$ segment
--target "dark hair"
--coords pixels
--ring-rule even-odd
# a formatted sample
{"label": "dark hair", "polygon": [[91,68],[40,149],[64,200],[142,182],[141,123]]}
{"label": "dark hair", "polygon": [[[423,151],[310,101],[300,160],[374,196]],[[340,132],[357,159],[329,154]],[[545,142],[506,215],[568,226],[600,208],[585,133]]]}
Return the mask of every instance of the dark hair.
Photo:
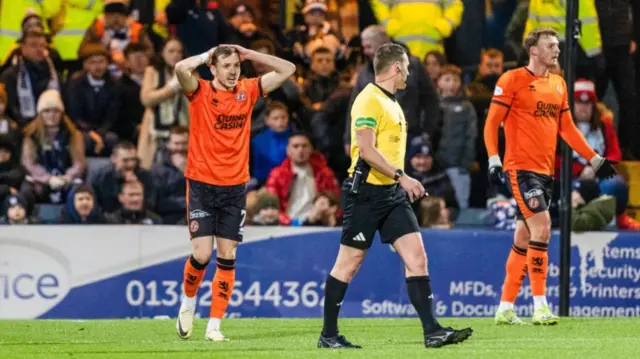
{"label": "dark hair", "polygon": [[214,51],[211,61],[211,63],[214,67],[216,65],[218,60],[222,57],[226,58],[234,54],[238,55],[239,58],[239,54],[235,48],[228,46],[218,46]]}
{"label": "dark hair", "polygon": [[177,38],[173,37],[166,40],[162,45],[159,52],[159,56],[155,56],[155,58],[153,62],[153,66],[158,72],[165,71],[165,67],[167,66],[162,56],[162,53],[165,48],[169,43],[173,41],[177,41],[181,46],[184,53],[184,47],[183,43]]}
{"label": "dark hair", "polygon": [[178,135],[189,134],[189,130],[188,127],[180,125],[175,125],[177,126],[173,126],[170,130],[170,135]]}
{"label": "dark hair", "polygon": [[130,43],[125,47],[124,52],[125,57],[128,57],[130,54],[140,52],[146,52],[148,47],[141,43]]}
{"label": "dark hair", "polygon": [[333,51],[326,47],[322,46],[317,48],[311,53],[311,58],[312,58],[317,54],[329,54],[333,55]]}
{"label": "dark hair", "polygon": [[374,60],[374,70],[376,75],[383,72],[386,70],[394,63],[402,60],[403,55],[406,55],[406,50],[402,46],[392,43],[384,44],[377,49]]}
{"label": "dark hair", "polygon": [[314,203],[319,199],[322,197],[326,197],[328,199],[330,207],[331,206],[339,206],[340,204],[340,198],[334,192],[328,191],[322,191],[317,194],[314,199],[313,203]]}
{"label": "dark hair", "polygon": [[502,51],[499,50],[494,48],[490,48],[488,49],[483,51],[481,55],[481,59],[485,57],[494,58],[498,57],[503,58],[504,56],[502,52]]}
{"label": "dark hair", "polygon": [[295,137],[301,136],[306,138],[313,147],[313,144],[312,137],[309,133],[302,131],[298,131],[300,130],[296,131],[289,137],[289,141]]}
{"label": "dark hair", "polygon": [[427,53],[424,59],[423,63],[426,64],[429,56],[434,56],[441,67],[442,66],[446,64],[447,64],[447,60],[444,54],[437,50],[432,50]]}
{"label": "dark hair", "polygon": [[75,193],[76,195],[80,193],[89,193],[95,200],[95,194],[93,189],[91,185],[87,184],[81,184],[75,189]]}
{"label": "dark hair", "polygon": [[276,51],[276,49],[274,44],[271,40],[267,39],[261,39],[255,41],[251,43],[250,49],[256,51],[257,51],[262,48],[267,48],[268,54],[270,55],[274,55]]}
{"label": "dark hair", "polygon": [[559,36],[558,32],[550,28],[538,28],[540,29],[535,29],[529,33],[523,42],[524,47],[529,55],[530,48],[537,45],[541,37],[546,36],[552,36],[558,38]]}
{"label": "dark hair", "polygon": [[287,113],[288,115],[288,107],[283,102],[279,101],[273,101],[269,103],[269,104],[266,111],[266,116],[268,116],[275,110],[281,110]]}
{"label": "dark hair", "polygon": [[118,142],[116,146],[114,147],[113,152],[114,153],[119,150],[134,150],[137,148],[136,147],[133,143],[129,141],[124,140],[119,142]]}
{"label": "dark hair", "polygon": [[20,39],[20,43],[23,44],[25,43],[27,39],[32,38],[45,38],[45,40],[47,39],[46,35],[44,32],[35,30],[31,30],[23,34],[22,38]]}
{"label": "dark hair", "polygon": [[144,186],[142,182],[138,180],[134,180],[136,181],[128,181],[122,182],[121,186],[120,187],[119,194],[125,193],[124,192],[125,187],[133,185],[140,186],[144,194]]}

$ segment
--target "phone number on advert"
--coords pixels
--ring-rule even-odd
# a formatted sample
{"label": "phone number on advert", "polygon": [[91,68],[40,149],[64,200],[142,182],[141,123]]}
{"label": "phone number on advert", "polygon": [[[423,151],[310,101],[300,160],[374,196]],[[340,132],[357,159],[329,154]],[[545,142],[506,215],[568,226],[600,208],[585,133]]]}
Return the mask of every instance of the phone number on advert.
{"label": "phone number on advert", "polygon": [[[308,282],[288,281],[281,282],[277,281],[272,282],[267,288],[257,281],[252,282],[244,291],[242,281],[236,281],[229,303],[230,307],[239,307],[246,303],[258,307],[268,302],[275,307],[295,307],[302,305],[309,308],[318,307],[323,307],[324,303],[323,293],[325,284],[313,281]],[[131,306],[172,307],[178,304],[182,294],[182,282],[170,280],[144,282],[137,280],[131,280],[126,287],[126,300]],[[202,282],[200,295],[198,303],[199,306],[209,306],[211,302],[211,281],[206,280]]]}

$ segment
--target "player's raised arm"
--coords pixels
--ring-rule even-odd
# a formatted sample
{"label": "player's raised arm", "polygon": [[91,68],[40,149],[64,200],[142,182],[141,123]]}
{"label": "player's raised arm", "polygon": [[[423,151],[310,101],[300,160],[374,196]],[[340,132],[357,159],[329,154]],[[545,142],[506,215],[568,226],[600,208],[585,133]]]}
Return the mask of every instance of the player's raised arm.
{"label": "player's raised arm", "polygon": [[588,160],[599,178],[609,178],[615,176],[617,173],[613,166],[614,162],[600,156],[592,149],[576,126],[573,120],[570,109],[568,105],[568,101],[565,98],[565,103],[559,115],[560,116],[559,133],[560,135],[568,145],[584,158]]}
{"label": "player's raised arm", "polygon": [[194,72],[199,66],[210,63],[215,48],[213,48],[205,53],[187,58],[177,63],[175,67],[175,73],[182,88],[186,93],[191,93],[197,90],[198,86],[198,79]]}
{"label": "player's raised arm", "polygon": [[272,71],[266,74],[261,77],[261,85],[263,92],[268,93],[280,87],[282,83],[295,73],[296,67],[294,64],[288,61],[277,57],[246,49],[237,45],[220,45],[234,47],[239,53],[242,60],[249,60],[261,63],[269,67]]}
{"label": "player's raised arm", "polygon": [[498,145],[498,130],[501,124],[506,118],[510,109],[513,98],[514,91],[510,73],[505,73],[499,79],[496,85],[487,116],[484,129],[484,139],[489,161],[489,173],[491,182],[495,184],[503,184],[502,171],[502,164],[499,156]]}

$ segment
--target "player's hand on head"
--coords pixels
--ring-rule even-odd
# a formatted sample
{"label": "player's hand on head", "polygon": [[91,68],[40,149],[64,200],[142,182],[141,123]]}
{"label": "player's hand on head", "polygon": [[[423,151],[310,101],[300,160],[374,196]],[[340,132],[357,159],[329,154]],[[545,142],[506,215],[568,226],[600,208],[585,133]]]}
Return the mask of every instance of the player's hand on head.
{"label": "player's hand on head", "polygon": [[249,53],[249,50],[239,45],[231,44],[230,44],[219,45],[233,48],[238,52],[241,61],[247,60],[247,57]]}
{"label": "player's hand on head", "polygon": [[399,183],[402,188],[406,191],[409,197],[410,202],[414,202],[421,199],[425,194],[425,190],[423,186],[420,182],[415,179],[410,177],[405,174],[399,178]]}

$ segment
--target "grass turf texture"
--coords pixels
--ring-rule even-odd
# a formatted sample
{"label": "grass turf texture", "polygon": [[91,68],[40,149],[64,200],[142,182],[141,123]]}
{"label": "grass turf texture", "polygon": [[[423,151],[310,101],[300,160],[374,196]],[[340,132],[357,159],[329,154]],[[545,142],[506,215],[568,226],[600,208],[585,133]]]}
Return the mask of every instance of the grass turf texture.
{"label": "grass turf texture", "polygon": [[205,320],[198,320],[191,340],[180,340],[175,332],[175,322],[171,320],[100,320],[80,322],[48,320],[0,321],[0,358],[183,358],[187,359],[204,358],[374,358],[505,358],[636,358],[640,356],[640,318],[573,319],[561,318],[560,324],[552,327],[525,326],[519,327],[494,326],[492,319],[442,319],[442,324],[456,327],[471,326],[474,330],[473,336],[465,343],[436,349],[424,348],[418,319],[343,319],[340,323],[341,331],[353,342],[365,346],[361,351],[317,349],[316,344],[321,326],[321,319],[234,319],[223,322],[223,333],[232,340],[224,343],[204,342]]}

